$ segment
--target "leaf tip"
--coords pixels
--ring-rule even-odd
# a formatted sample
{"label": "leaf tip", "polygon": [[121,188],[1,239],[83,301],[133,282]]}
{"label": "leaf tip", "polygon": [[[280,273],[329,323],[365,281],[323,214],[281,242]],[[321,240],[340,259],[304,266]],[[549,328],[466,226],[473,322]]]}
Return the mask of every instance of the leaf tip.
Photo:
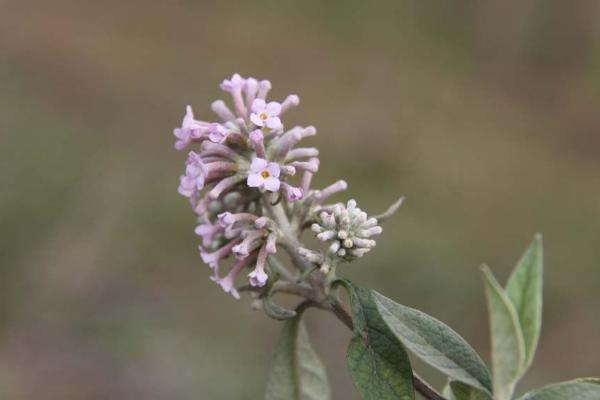
{"label": "leaf tip", "polygon": [[493,274],[490,268],[490,267],[485,264],[482,264],[480,267],[480,269],[484,276],[493,276]]}

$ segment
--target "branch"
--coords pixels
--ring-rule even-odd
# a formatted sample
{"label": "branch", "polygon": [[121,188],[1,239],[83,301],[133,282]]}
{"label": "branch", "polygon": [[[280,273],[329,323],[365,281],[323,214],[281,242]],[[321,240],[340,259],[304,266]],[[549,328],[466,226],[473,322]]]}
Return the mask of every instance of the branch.
{"label": "branch", "polygon": [[296,295],[310,300],[314,294],[311,287],[302,283],[288,282],[280,281],[276,281],[271,290],[271,294],[280,293],[286,293]]}
{"label": "branch", "polygon": [[[416,390],[425,398],[429,400],[447,400],[442,396],[425,381],[413,372],[413,385]],[[331,310],[334,315],[347,327],[353,332],[354,327],[351,315],[345,309],[341,302],[335,300],[331,305]]]}

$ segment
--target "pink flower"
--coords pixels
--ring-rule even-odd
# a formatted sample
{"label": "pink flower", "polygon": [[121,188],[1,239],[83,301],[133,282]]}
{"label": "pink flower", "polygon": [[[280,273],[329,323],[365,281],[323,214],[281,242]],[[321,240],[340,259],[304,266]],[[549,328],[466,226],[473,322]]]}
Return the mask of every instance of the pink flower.
{"label": "pink flower", "polygon": [[252,251],[253,251],[261,245],[264,235],[264,231],[253,230],[255,231],[249,231],[244,239],[238,244],[231,249],[236,257],[236,258],[241,259],[248,257]]}
{"label": "pink flower", "polygon": [[186,163],[185,175],[180,176],[180,184],[178,190],[180,194],[186,197],[190,197],[203,188],[207,172],[206,168],[198,154],[192,151],[188,154],[188,159]]}
{"label": "pink flower", "polygon": [[256,287],[261,287],[265,285],[268,279],[268,276],[265,271],[266,262],[268,254],[267,247],[263,246],[260,250],[257,259],[256,265],[254,270],[248,275],[248,279],[251,286]]}
{"label": "pink flower", "polygon": [[220,278],[216,276],[211,279],[219,284],[226,293],[230,293],[236,300],[240,298],[239,292],[235,289],[235,282],[240,273],[250,262],[253,258],[247,258],[242,260],[235,262],[228,274],[224,278]]}
{"label": "pink flower", "polygon": [[240,241],[231,241],[222,247],[211,253],[209,253],[201,246],[199,246],[200,254],[202,259],[205,264],[209,265],[209,268],[216,269],[220,260],[227,257],[231,254],[232,248],[236,246]]}
{"label": "pink flower", "polygon": [[224,142],[227,137],[227,129],[223,125],[216,123],[211,123],[207,129],[208,137],[211,142],[218,143],[220,144]]}
{"label": "pink flower", "polygon": [[263,266],[259,268],[258,266],[248,275],[248,279],[251,286],[256,287],[261,287],[265,285],[268,279],[268,275],[266,273]]}
{"label": "pink flower", "polygon": [[229,92],[232,96],[236,112],[238,117],[246,119],[247,117],[247,110],[242,97],[242,92],[246,85],[246,80],[236,73],[232,77],[230,80],[225,79],[220,86],[223,91]]}
{"label": "pink flower", "polygon": [[279,179],[280,173],[280,168],[278,164],[273,162],[268,162],[264,159],[260,158],[255,158],[252,162],[249,175],[247,179],[247,186],[263,189],[268,191],[275,192],[279,191],[281,183]]}
{"label": "pink flower", "polygon": [[177,150],[181,150],[187,146],[193,139],[197,139],[201,138],[204,126],[201,122],[194,119],[194,115],[191,106],[188,105],[186,108],[186,113],[184,116],[181,127],[174,129],[173,133],[177,140],[176,139],[175,147]]}
{"label": "pink flower", "polygon": [[223,232],[224,229],[221,226],[207,223],[199,224],[195,229],[195,233],[202,238],[202,242],[203,246],[210,246],[214,239],[217,234]]}
{"label": "pink flower", "polygon": [[289,201],[295,201],[299,200],[303,198],[303,192],[301,188],[295,187],[290,185],[286,183],[283,183],[283,187],[284,191],[286,194]]}
{"label": "pink flower", "polygon": [[251,109],[252,113],[250,117],[251,121],[258,127],[267,127],[274,130],[283,127],[279,116],[281,112],[281,104],[277,102],[269,102],[268,104],[262,99],[258,98],[253,101]]}
{"label": "pink flower", "polygon": [[315,193],[316,197],[319,202],[322,202],[333,195],[341,191],[345,191],[348,186],[345,180],[340,180]]}
{"label": "pink flower", "polygon": [[264,158],[265,157],[265,153],[264,138],[262,131],[259,129],[255,129],[257,130],[252,131],[249,136],[250,137],[250,141],[252,144],[258,157]]}
{"label": "pink flower", "polygon": [[232,78],[228,80],[228,79],[223,80],[221,84],[220,83],[220,88],[225,91],[231,93],[235,91],[240,90],[240,91],[244,88],[246,80],[239,75],[240,74],[234,73],[236,74],[233,74]]}

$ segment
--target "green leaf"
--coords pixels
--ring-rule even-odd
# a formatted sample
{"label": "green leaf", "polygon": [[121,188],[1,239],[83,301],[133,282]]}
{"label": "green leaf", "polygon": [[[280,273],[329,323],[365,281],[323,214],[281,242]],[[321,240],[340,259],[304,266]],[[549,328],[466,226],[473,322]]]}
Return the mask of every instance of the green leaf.
{"label": "green leaf", "polygon": [[452,378],[491,393],[492,386],[490,374],[484,363],[475,351],[464,339],[448,326],[436,319],[420,311],[401,305],[378,293],[372,292],[375,302],[380,314],[390,329],[401,342],[416,355],[427,363],[443,372]]}
{"label": "green leaf", "polygon": [[520,260],[510,277],[506,289],[506,293],[513,304],[518,317],[523,335],[525,346],[525,353],[526,357],[521,374],[523,375],[532,362],[534,357],[537,346],[541,328],[542,310],[542,285],[543,259],[542,236],[538,234]]}
{"label": "green leaf", "polygon": [[452,400],[492,400],[491,396],[486,392],[480,390],[471,386],[458,381],[452,381],[449,385],[451,389],[452,395]]}
{"label": "green leaf", "polygon": [[375,305],[370,291],[355,286],[345,279],[343,284],[349,292],[354,324],[354,334],[347,351],[347,362],[354,383],[363,399],[368,400],[414,400],[415,396],[414,392],[412,370],[408,356],[402,344],[387,327],[385,323],[380,316]]}
{"label": "green leaf", "polygon": [[265,296],[262,300],[263,309],[268,316],[275,319],[280,320],[285,320],[293,318],[296,316],[296,311],[287,309],[273,302],[271,295],[270,295]]}
{"label": "green leaf", "polygon": [[448,382],[444,387],[441,393],[444,398],[448,400],[456,400],[454,397],[454,396],[450,387],[450,382]]}
{"label": "green leaf", "polygon": [[514,391],[514,386],[520,377],[525,360],[525,346],[523,337],[516,312],[512,303],[500,286],[488,268],[484,266],[482,270],[485,278],[485,288],[488,304],[492,342],[492,357],[495,400],[510,400]]}
{"label": "green leaf", "polygon": [[323,364],[314,350],[311,344],[300,314],[292,319],[288,319],[285,323],[279,340],[275,348],[266,389],[265,400],[330,400],[330,390]]}
{"label": "green leaf", "polygon": [[531,391],[524,395],[520,400],[596,400],[600,399],[600,379],[594,378],[582,378],[569,381],[550,385],[541,389]]}

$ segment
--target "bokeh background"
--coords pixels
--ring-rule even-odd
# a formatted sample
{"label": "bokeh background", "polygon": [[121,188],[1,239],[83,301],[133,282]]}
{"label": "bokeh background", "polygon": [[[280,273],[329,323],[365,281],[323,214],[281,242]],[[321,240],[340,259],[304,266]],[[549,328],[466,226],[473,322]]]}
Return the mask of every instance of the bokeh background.
{"label": "bokeh background", "polygon": [[[209,102],[223,96],[217,84],[234,72],[272,80],[276,99],[297,92],[303,103],[286,118],[288,124],[314,124],[320,132],[311,142],[321,148],[322,170],[316,179],[319,186],[344,177],[364,210],[380,212],[401,193],[408,199],[368,258],[342,269],[343,275],[444,320],[462,334],[489,360],[488,327],[479,266],[487,262],[503,282],[536,231],[544,232],[546,251],[544,329],[537,358],[519,391],[552,381],[600,374],[600,5],[595,1],[528,0],[494,1],[262,1],[52,1],[2,0],[0,12],[0,399],[261,399],[271,349],[280,324],[249,308],[249,301],[234,301],[209,280],[207,268],[198,259],[193,217],[185,200],[175,193],[185,156],[173,150],[172,128],[179,124],[185,105],[191,103],[200,118],[210,118]],[[348,334],[340,323],[316,310],[307,317],[315,345],[324,356],[336,399],[357,399],[344,364]],[[422,373],[438,385],[444,381],[427,368]]]}

